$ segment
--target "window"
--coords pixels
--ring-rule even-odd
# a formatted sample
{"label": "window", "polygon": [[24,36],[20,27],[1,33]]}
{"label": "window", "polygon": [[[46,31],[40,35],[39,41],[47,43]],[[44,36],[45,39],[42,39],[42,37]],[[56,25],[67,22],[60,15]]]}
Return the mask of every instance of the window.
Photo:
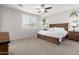
{"label": "window", "polygon": [[36,16],[23,14],[23,28],[26,29],[30,29],[37,28],[37,17]]}

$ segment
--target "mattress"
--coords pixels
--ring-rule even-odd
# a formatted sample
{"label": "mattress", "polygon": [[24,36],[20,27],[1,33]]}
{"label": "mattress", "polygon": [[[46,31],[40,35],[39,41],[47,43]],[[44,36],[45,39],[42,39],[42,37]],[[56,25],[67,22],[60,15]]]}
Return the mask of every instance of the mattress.
{"label": "mattress", "polygon": [[50,37],[54,37],[59,39],[59,42],[61,42],[63,37],[65,37],[68,33],[65,29],[61,28],[57,28],[53,27],[55,28],[50,28],[47,30],[42,30],[38,31],[38,34],[45,35]]}

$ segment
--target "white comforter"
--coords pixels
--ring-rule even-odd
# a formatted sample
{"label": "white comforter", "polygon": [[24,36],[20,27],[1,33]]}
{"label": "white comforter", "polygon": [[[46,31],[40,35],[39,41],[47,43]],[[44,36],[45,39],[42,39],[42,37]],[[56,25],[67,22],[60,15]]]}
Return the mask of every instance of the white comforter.
{"label": "white comforter", "polygon": [[63,28],[57,28],[53,27],[55,28],[49,28],[49,29],[45,31],[46,30],[41,30],[37,33],[39,34],[48,36],[52,37],[59,38],[59,42],[61,42],[63,37],[64,37],[69,33]]}

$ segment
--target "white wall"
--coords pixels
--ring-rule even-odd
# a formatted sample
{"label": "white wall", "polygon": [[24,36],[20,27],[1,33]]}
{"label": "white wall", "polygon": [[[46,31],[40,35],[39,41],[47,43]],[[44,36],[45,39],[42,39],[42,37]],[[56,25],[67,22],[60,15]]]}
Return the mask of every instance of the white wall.
{"label": "white wall", "polygon": [[2,9],[0,7],[0,32],[1,30],[1,17],[2,11],[1,13]]}
{"label": "white wall", "polygon": [[52,15],[48,17],[48,23],[50,24],[63,23],[67,23],[69,19],[69,15],[70,11],[65,11],[63,12],[62,12]]}
{"label": "white wall", "polygon": [[[4,7],[0,7],[0,12],[3,12],[1,13],[0,14],[1,19],[0,20],[1,20],[0,24],[1,24],[0,28],[1,30],[0,31],[5,32],[9,32],[10,34],[10,39],[17,39],[26,37],[30,37],[34,35],[35,35],[35,34],[37,31],[37,29],[23,29],[22,26],[22,14],[24,14],[24,12],[22,12],[8,8]],[[25,13],[25,14],[29,15],[26,13]],[[34,16],[34,15],[33,14],[33,16]],[[37,17],[37,16],[36,15],[36,17]]]}

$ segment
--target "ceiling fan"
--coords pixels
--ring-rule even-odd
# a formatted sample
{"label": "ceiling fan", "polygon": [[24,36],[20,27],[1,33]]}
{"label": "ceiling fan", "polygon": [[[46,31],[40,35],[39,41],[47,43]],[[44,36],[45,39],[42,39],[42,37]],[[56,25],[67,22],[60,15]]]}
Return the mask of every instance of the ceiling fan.
{"label": "ceiling fan", "polygon": [[41,3],[40,8],[36,8],[38,11],[38,13],[44,12],[47,13],[49,9],[52,9],[52,7],[48,6],[50,7],[46,7],[46,5],[44,4],[42,4]]}

